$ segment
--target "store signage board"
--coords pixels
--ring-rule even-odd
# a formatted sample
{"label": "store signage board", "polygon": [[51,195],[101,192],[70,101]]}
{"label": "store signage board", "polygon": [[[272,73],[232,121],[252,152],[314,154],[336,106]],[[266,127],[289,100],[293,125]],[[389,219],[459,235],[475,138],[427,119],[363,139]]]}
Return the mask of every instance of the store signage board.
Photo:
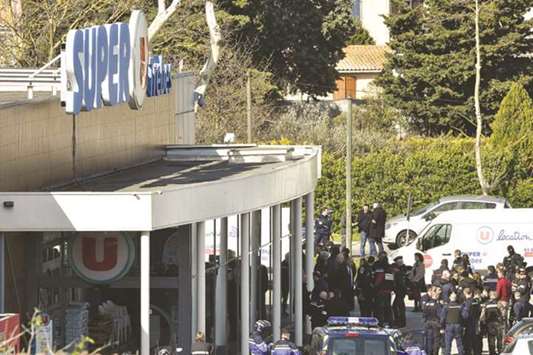
{"label": "store signage board", "polygon": [[121,233],[78,233],[72,241],[70,255],[73,269],[79,277],[91,283],[104,284],[118,280],[125,276],[130,269],[135,259],[135,247],[133,242],[129,236]]}
{"label": "store signage board", "polygon": [[[128,103],[131,109],[141,109],[146,95],[155,92],[148,85],[150,65],[148,34],[146,18],[142,11],[134,10],[131,15],[129,23],[114,23],[82,29],[70,30],[67,35],[66,46],[61,58],[62,84],[61,96],[65,106],[66,113],[73,114],[78,114],[82,111],[89,111],[106,106],[111,106]],[[168,73],[168,81],[170,82],[170,66],[162,64],[162,59],[158,59],[160,64],[157,68],[161,73]],[[166,94],[168,90],[156,90],[157,94]],[[166,81],[161,83],[161,87],[170,88]]]}

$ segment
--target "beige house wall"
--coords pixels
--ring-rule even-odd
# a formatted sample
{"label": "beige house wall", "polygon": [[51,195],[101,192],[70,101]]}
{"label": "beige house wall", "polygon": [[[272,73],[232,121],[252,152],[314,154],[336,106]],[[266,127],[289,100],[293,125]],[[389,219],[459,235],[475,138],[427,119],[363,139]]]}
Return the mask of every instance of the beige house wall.
{"label": "beige house wall", "polygon": [[161,146],[167,144],[194,143],[194,113],[190,110],[192,106],[192,91],[180,89],[180,95],[188,95],[187,107],[177,100],[179,84],[174,86],[170,94],[146,99],[143,109],[138,111],[130,109],[126,104],[81,113],[77,118],[66,114],[57,97],[39,100],[33,100],[0,106],[0,191],[21,191],[38,190],[96,174],[100,174],[160,158],[162,153]]}

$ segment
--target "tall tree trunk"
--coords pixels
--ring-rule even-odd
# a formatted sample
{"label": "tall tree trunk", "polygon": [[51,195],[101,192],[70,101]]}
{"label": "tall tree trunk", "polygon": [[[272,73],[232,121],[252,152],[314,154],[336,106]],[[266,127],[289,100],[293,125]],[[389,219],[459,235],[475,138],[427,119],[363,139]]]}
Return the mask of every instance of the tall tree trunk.
{"label": "tall tree trunk", "polygon": [[481,70],[480,36],[479,16],[480,12],[479,5],[479,0],[475,0],[475,32],[476,50],[476,67],[475,90],[474,97],[475,105],[476,125],[477,123],[476,131],[475,154],[477,175],[483,195],[488,195],[490,191],[486,180],[483,171],[481,152],[481,138],[483,125],[480,106],[480,99],[479,94],[480,90]]}

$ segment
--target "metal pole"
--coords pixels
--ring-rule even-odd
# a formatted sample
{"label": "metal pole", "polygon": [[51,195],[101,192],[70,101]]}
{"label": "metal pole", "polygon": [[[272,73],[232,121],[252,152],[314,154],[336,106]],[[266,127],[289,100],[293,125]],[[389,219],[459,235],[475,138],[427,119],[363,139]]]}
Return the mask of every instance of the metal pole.
{"label": "metal pole", "polygon": [[306,212],[306,268],[305,266],[306,274],[306,283],[308,292],[312,292],[314,287],[313,272],[314,264],[313,266],[314,248],[314,191],[305,196]]}
{"label": "metal pole", "polygon": [[252,104],[251,83],[251,77],[249,69],[247,72],[247,83],[246,87],[247,103],[247,141],[248,143],[252,143]]}
{"label": "metal pole", "polygon": [[251,218],[252,218],[251,225],[251,247],[252,251],[251,256],[251,293],[250,308],[251,306],[250,324],[253,325],[258,318],[258,312],[257,312],[259,301],[259,295],[258,291],[259,287],[258,273],[260,264],[259,255],[259,251],[261,243],[261,210],[257,210],[252,213]]}
{"label": "metal pole", "polygon": [[241,270],[241,308],[241,354],[247,354],[249,351],[248,343],[249,339],[249,319],[250,321],[249,312],[249,299],[250,291],[249,268],[250,264],[249,260],[250,240],[250,213],[241,214]]}
{"label": "metal pole", "polygon": [[141,287],[140,291],[141,295],[140,310],[141,336],[141,355],[150,355],[150,232],[146,231],[141,233],[140,240],[140,251]]}
{"label": "metal pole", "polygon": [[352,101],[350,97],[347,101],[347,119],[346,123],[347,127],[346,129],[347,139],[346,164],[346,218],[346,232],[345,230],[346,238],[346,246],[350,251],[350,256],[352,249],[352,210],[351,199],[352,191],[351,193],[352,185],[351,173],[352,169]]}
{"label": "metal pole", "polygon": [[217,279],[216,302],[217,307],[215,307],[216,312],[215,321],[216,319],[215,332],[215,343],[217,348],[216,351],[217,355],[225,354],[226,340],[227,339],[226,332],[227,304],[227,265],[228,231],[228,217],[223,217],[220,221],[220,249],[219,266]]}
{"label": "metal pole", "polygon": [[302,279],[303,272],[302,257],[302,225],[301,221],[302,217],[302,198],[300,197],[295,200],[295,229],[294,241],[295,251],[295,286],[295,342],[298,347],[303,347],[303,292],[302,288],[303,284]]}
{"label": "metal pole", "polygon": [[197,284],[197,331],[201,332],[205,334],[206,326],[206,286],[205,263],[205,222],[197,222]]}
{"label": "metal pole", "polygon": [[5,233],[0,233],[0,314],[5,312],[5,256]]}
{"label": "metal pole", "polygon": [[272,206],[272,235],[273,241],[272,245],[273,267],[273,303],[272,319],[273,331],[273,340],[277,342],[280,338],[281,324],[281,210],[280,205]]}
{"label": "metal pole", "polygon": [[191,227],[191,233],[190,237],[191,243],[191,275],[192,273],[191,283],[191,340],[194,340],[195,335],[198,329],[197,327],[198,317],[197,318],[198,312],[198,300],[197,293],[198,266],[197,257],[198,254],[197,249],[197,244],[198,240],[197,235],[197,224],[192,222]]}
{"label": "metal pole", "polygon": [[295,200],[292,200],[290,206],[290,226],[289,249],[289,285],[289,289],[290,303],[289,308],[290,322],[294,321],[295,289],[295,258],[296,260],[295,251]]}

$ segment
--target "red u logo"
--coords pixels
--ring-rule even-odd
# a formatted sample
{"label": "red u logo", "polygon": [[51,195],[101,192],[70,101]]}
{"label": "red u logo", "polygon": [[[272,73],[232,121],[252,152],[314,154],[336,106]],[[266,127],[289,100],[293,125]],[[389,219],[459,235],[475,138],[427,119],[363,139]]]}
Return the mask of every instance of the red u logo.
{"label": "red u logo", "polygon": [[[117,252],[118,246],[117,239],[112,237],[101,238],[87,237],[82,238],[83,261],[84,265],[90,270],[97,271],[108,271],[115,267],[117,263]],[[99,248],[99,255],[103,255],[103,257],[97,258],[97,243]]]}

